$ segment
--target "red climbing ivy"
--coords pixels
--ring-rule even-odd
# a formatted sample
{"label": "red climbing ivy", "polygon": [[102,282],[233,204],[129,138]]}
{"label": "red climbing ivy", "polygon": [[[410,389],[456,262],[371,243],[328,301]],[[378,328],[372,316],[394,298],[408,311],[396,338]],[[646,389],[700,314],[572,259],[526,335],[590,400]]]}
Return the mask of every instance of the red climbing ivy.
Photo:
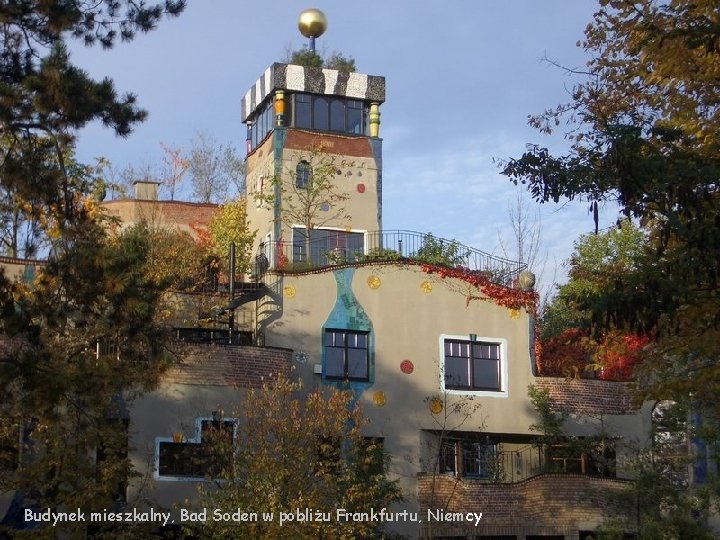
{"label": "red climbing ivy", "polygon": [[441,278],[449,277],[458,279],[477,287],[484,296],[468,295],[468,303],[472,300],[490,300],[501,306],[511,309],[525,308],[529,313],[534,314],[536,309],[538,297],[537,292],[518,289],[498,284],[493,282],[489,273],[480,271],[475,271],[465,268],[450,268],[437,265],[421,264],[422,271],[428,274],[436,274]]}

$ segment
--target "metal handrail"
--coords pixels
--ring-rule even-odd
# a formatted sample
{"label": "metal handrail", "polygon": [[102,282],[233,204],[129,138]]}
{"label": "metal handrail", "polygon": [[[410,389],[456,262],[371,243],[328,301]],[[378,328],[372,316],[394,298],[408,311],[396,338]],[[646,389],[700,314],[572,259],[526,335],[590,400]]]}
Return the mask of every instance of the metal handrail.
{"label": "metal handrail", "polygon": [[356,233],[323,230],[325,236],[320,240],[295,237],[294,241],[279,241],[260,243],[256,257],[256,265],[279,271],[299,271],[325,267],[372,262],[399,261],[410,261],[449,267],[483,275],[495,283],[511,286],[527,265],[473,248],[456,241],[440,238],[431,234],[405,230],[375,231]]}

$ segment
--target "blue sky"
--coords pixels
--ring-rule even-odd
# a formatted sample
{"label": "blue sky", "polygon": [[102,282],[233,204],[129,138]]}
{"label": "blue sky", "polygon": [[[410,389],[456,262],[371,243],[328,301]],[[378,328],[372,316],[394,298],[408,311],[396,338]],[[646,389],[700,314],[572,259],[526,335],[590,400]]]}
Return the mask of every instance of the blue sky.
{"label": "blue sky", "polygon": [[[355,58],[360,72],[386,76],[387,101],[381,108],[384,145],[384,228],[426,231],[500,255],[498,235],[509,230],[507,206],[514,197],[514,186],[500,174],[492,158],[519,157],[528,142],[537,142],[562,149],[562,138],[548,139],[526,125],[528,116],[568,100],[573,80],[565,72],[540,60],[546,56],[568,67],[583,67],[586,57],[576,45],[598,4],[589,0],[510,0],[503,2],[456,0],[443,2],[414,0],[346,2],[320,0],[312,4],[290,0],[251,3],[234,0],[189,0],[187,9],[179,18],[162,22],[157,30],[108,51],[78,45],[71,48],[74,61],[96,77],[111,76],[120,92],[133,91],[151,115],[128,139],[120,139],[99,125],[88,126],[80,135],[77,157],[83,162],[102,155],[121,168],[130,163],[160,162],[161,143],[186,146],[198,131],[211,135],[218,143],[230,143],[243,152],[246,128],[240,122],[240,99],[270,63],[282,60],[288,47],[296,48],[305,43],[296,26],[300,10],[316,6],[326,13],[330,27],[318,41],[318,49],[329,53],[338,50]],[[585,203],[541,206],[543,239],[549,258],[544,280],[552,279],[552,267],[569,256],[573,240],[594,227]],[[613,222],[617,214],[607,208],[600,217],[605,224]]]}

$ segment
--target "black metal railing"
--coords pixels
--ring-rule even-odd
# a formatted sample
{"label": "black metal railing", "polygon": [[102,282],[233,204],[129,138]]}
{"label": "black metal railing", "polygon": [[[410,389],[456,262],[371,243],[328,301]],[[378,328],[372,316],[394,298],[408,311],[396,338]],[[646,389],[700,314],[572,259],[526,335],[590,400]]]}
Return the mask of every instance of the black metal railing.
{"label": "black metal railing", "polygon": [[297,233],[292,242],[283,241],[265,242],[260,245],[255,259],[256,273],[261,273],[263,268],[285,271],[300,271],[323,267],[370,262],[397,261],[410,261],[462,269],[483,275],[495,283],[511,286],[526,265],[470,247],[453,240],[448,240],[413,231],[394,230],[366,232],[362,234],[342,231],[333,231],[316,240]]}
{"label": "black metal railing", "polygon": [[533,445],[529,445],[515,450],[498,452],[494,457],[494,466],[496,469],[496,480],[499,482],[519,482],[541,474],[546,471],[545,459],[544,452],[537,446]]}
{"label": "black metal railing", "polygon": [[176,337],[177,341],[196,344],[241,345],[253,345],[252,332],[235,330],[232,337],[232,343],[230,343],[230,331],[226,328],[210,328],[188,327],[177,327],[173,329]]}

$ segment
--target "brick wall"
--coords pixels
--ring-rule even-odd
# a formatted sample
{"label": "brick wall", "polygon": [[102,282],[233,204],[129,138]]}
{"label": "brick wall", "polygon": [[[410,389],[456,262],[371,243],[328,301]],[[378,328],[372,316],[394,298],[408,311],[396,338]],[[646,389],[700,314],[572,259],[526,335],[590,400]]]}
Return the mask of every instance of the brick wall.
{"label": "brick wall", "polygon": [[631,382],[617,382],[587,379],[568,379],[547,377],[535,379],[535,387],[548,390],[555,409],[562,412],[581,414],[625,414],[632,413],[640,408],[635,401],[636,393],[636,384]]}
{"label": "brick wall", "polygon": [[[451,512],[483,512],[480,525],[469,530],[467,525],[433,523],[433,535],[496,534],[565,534],[569,535],[588,527],[593,528],[612,515],[617,516],[620,511],[616,497],[627,485],[625,481],[566,474],[545,474],[514,484],[495,484],[477,480],[460,479],[447,475],[436,475],[432,508],[442,508]],[[421,473],[418,477],[418,494],[421,510],[421,518],[425,523],[433,486],[433,475]],[[423,529],[427,535],[427,524]]]}
{"label": "brick wall", "polygon": [[289,129],[287,133],[287,137],[284,148],[305,151],[309,151],[315,147],[320,146],[323,152],[330,154],[354,156],[359,157],[373,157],[372,149],[367,138],[325,134],[319,135],[314,132],[296,129]]}
{"label": "brick wall", "polygon": [[196,230],[206,228],[213,216],[218,211],[218,206],[214,204],[209,204],[178,201],[149,201],[130,199],[122,199],[103,202],[101,205],[109,215],[117,217],[124,225],[130,225],[141,221],[145,221],[153,225],[158,225],[175,228],[189,233],[196,237]]}
{"label": "brick wall", "polygon": [[279,348],[240,346],[228,346],[204,344],[195,345],[181,344],[179,348],[180,362],[168,370],[162,377],[163,382],[183,384],[199,384],[213,386],[235,386],[249,388],[256,388],[280,374],[290,375],[292,350]]}

